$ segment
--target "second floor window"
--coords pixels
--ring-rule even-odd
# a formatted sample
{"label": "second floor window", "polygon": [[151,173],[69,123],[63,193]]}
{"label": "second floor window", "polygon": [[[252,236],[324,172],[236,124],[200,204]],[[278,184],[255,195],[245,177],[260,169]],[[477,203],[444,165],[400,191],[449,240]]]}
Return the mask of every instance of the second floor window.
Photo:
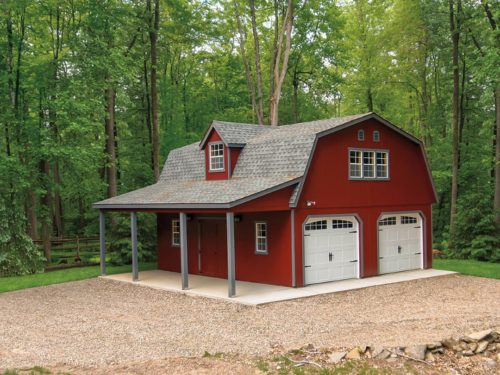
{"label": "second floor window", "polygon": [[349,177],[352,179],[389,179],[389,156],[387,151],[365,150],[349,150]]}
{"label": "second floor window", "polygon": [[212,171],[223,171],[224,169],[224,144],[222,143],[214,143],[209,145],[209,170]]}

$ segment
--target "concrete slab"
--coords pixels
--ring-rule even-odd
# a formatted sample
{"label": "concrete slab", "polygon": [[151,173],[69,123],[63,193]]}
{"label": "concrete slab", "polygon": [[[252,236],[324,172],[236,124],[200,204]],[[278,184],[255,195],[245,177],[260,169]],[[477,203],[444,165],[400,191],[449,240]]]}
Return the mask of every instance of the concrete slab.
{"label": "concrete slab", "polygon": [[312,285],[300,288],[296,288],[240,281],[236,281],[236,297],[228,298],[228,280],[198,275],[189,275],[189,290],[182,290],[180,273],[159,270],[144,271],[139,273],[139,281],[133,282],[131,273],[118,274],[100,277],[107,279],[131,283],[138,285],[196,296],[219,299],[231,302],[254,306],[275,302],[289,300],[363,288],[440,276],[454,274],[455,272],[431,269],[400,272],[361,279],[351,279]]}

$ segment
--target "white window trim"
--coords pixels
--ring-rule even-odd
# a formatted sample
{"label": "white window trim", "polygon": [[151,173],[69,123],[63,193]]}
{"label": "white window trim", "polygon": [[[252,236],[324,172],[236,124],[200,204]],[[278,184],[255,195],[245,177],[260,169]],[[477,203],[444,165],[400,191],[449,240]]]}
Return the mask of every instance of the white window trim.
{"label": "white window trim", "polygon": [[[348,162],[347,171],[349,180],[372,180],[383,181],[390,180],[390,154],[389,150],[385,149],[375,149],[353,148],[348,148]],[[351,176],[350,169],[351,162],[350,161],[350,155],[351,151],[356,151],[361,152],[361,176],[359,177],[355,176]],[[363,152],[374,152],[374,169],[375,177],[364,177],[364,167]],[[383,177],[377,177],[377,168],[376,153],[378,152],[382,152],[386,153],[387,159],[386,158],[387,166],[387,176]]]}
{"label": "white window trim", "polygon": [[[268,223],[265,221],[256,221],[254,225],[255,231],[254,229],[255,235],[255,254],[263,255],[267,255],[269,253],[268,242]],[[266,229],[266,235],[265,237],[261,236],[258,235],[258,229],[259,225],[263,225],[261,224],[265,225]],[[258,239],[260,238],[264,238],[265,240],[265,250],[262,250],[258,249]]]}
{"label": "white window trim", "polygon": [[[219,141],[217,142],[212,142],[208,143],[208,148],[209,168],[209,172],[224,172],[225,170],[225,150],[224,143]],[[213,145],[222,145],[222,160],[223,160],[222,164],[222,168],[213,168],[212,164],[212,160],[211,149]],[[215,157],[219,157],[221,156],[217,156]]]}
{"label": "white window trim", "polygon": [[[172,219],[171,224],[171,245],[176,247],[180,247],[180,220],[178,219]],[[174,240],[174,233],[178,233],[179,234],[179,241],[177,244]],[[174,231],[174,223],[177,223],[177,225],[179,229],[179,231],[177,232]]]}

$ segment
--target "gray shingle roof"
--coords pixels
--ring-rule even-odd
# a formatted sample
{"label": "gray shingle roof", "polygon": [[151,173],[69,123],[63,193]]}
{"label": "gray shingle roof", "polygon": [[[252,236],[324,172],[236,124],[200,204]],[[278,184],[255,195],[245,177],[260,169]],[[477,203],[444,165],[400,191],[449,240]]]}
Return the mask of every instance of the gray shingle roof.
{"label": "gray shingle roof", "polygon": [[[195,143],[174,150],[169,154],[158,182],[154,185],[96,203],[94,207],[107,208],[122,206],[152,205],[156,207],[182,205],[213,205],[230,204],[255,195],[298,182],[305,173],[316,137],[320,133],[368,116],[373,114],[361,114],[357,115],[276,127],[237,123],[214,121],[211,127],[215,128],[226,144],[236,144],[245,145],[241,152],[231,179],[212,181],[205,180],[205,168],[204,151]],[[300,191],[300,186],[297,186],[291,198],[291,203],[295,201]]]}

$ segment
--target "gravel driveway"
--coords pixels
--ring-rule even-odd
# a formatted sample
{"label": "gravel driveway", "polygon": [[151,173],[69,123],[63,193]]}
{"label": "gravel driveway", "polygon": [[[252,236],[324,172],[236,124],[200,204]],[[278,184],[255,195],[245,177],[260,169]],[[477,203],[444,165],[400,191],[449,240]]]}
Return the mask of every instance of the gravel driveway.
{"label": "gravel driveway", "polygon": [[129,362],[169,357],[200,356],[206,351],[254,355],[266,354],[274,345],[282,345],[288,349],[311,343],[317,347],[339,347],[360,344],[375,344],[391,346],[424,343],[438,340],[446,336],[500,325],[500,280],[452,275],[413,281],[271,304],[256,308],[158,290],[102,279],[94,279],[0,294],[0,368],[63,364],[88,366],[108,364],[118,365]]}

